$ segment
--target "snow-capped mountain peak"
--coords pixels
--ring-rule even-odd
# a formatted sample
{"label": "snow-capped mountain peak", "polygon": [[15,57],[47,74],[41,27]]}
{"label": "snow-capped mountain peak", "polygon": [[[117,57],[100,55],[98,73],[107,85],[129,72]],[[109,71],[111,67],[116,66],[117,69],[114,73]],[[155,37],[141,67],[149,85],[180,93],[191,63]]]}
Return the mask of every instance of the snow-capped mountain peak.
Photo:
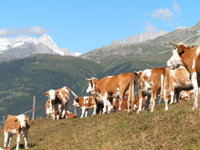
{"label": "snow-capped mountain peak", "polygon": [[[38,45],[38,46],[42,44],[46,46],[53,51],[50,52],[54,54],[66,55],[77,56],[81,55],[81,53],[77,52],[75,53],[74,51],[73,53],[67,48],[62,49],[58,47],[50,36],[46,34],[44,34],[38,39],[37,39],[33,37],[26,37],[8,38],[0,38],[0,53],[2,53],[4,51],[21,47],[23,47],[28,44],[29,45],[31,44]],[[43,51],[42,49],[38,49],[36,53],[43,53]]]}

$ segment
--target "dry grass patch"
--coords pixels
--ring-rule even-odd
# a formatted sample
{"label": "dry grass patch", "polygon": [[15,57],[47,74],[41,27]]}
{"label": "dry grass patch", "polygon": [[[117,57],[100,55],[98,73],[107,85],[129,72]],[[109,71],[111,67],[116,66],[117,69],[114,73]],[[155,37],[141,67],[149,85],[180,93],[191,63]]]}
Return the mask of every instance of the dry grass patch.
{"label": "dry grass patch", "polygon": [[[199,139],[200,131],[200,111],[198,110],[191,111],[193,101],[188,101],[172,105],[170,105],[170,110],[167,112],[164,111],[164,104],[157,105],[154,113],[128,114],[127,112],[123,112],[112,114],[108,114],[92,116],[86,118],[54,120],[45,118],[40,118],[31,122],[31,128],[28,137],[28,141],[30,149],[47,150],[70,149],[80,150],[81,149],[86,149],[90,150],[97,149],[153,149],[200,149],[200,137]],[[0,130],[0,146],[3,147],[3,126]],[[15,150],[16,142],[16,135],[12,140],[11,148]],[[23,140],[22,138],[21,144],[22,150],[24,144]]]}

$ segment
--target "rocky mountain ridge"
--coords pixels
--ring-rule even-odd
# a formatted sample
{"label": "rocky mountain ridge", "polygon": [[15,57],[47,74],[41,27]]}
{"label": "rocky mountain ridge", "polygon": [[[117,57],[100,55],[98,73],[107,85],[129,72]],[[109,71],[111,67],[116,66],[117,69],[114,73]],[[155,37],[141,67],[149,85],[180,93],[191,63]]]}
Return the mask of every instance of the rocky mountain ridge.
{"label": "rocky mountain ridge", "polygon": [[44,34],[38,39],[37,39],[33,37],[27,38],[17,41],[16,41],[10,45],[7,45],[6,49],[5,47],[1,48],[1,56],[6,56],[19,58],[23,58],[29,56],[30,56],[33,54],[55,54],[64,56],[65,55],[74,56],[78,56],[82,54],[78,52],[75,53],[74,51],[73,53],[67,48],[62,49],[58,47],[49,35],[45,34]]}
{"label": "rocky mountain ridge", "polygon": [[110,43],[109,45],[113,45],[124,44],[130,44],[143,42],[149,39],[153,39],[157,37],[162,36],[168,33],[167,31],[163,30],[162,31],[156,32],[152,32],[148,33],[150,32],[141,33],[138,35],[132,36],[134,37],[128,36],[127,36],[123,42],[121,41],[118,40],[120,39],[117,39]]}

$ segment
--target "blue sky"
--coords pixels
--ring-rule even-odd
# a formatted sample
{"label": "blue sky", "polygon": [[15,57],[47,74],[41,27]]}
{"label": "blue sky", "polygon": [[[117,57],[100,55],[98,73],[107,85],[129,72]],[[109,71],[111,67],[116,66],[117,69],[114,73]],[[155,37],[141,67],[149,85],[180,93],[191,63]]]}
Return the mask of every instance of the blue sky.
{"label": "blue sky", "polygon": [[200,20],[199,11],[200,1],[196,0],[185,1],[181,0],[172,1],[170,0],[162,0],[164,1],[156,0],[0,0],[0,38],[7,38],[16,37],[24,35],[39,38],[42,34],[47,33],[60,48],[68,48],[73,52],[81,52],[82,54],[100,47],[109,45],[113,40],[118,39],[122,41],[128,36],[138,35],[142,32],[152,32],[164,30],[171,32],[178,26],[185,27],[190,27],[196,24]]}

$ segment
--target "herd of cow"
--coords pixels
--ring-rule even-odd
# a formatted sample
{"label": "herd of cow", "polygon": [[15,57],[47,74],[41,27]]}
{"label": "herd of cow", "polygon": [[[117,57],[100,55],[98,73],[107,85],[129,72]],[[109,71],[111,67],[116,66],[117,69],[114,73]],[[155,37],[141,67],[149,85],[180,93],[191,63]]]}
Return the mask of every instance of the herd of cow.
{"label": "herd of cow", "polygon": [[[81,119],[85,115],[87,118],[88,109],[94,109],[93,115],[101,113],[109,113],[113,110],[122,111],[126,110],[130,112],[137,109],[137,113],[150,108],[150,111],[153,112],[157,97],[160,96],[159,103],[164,97],[165,105],[165,110],[168,110],[168,103],[175,103],[183,99],[191,99],[192,95],[194,96],[194,102],[193,109],[198,108],[198,100],[200,80],[200,46],[194,47],[195,46],[190,47],[182,43],[177,44],[170,41],[171,44],[175,46],[175,48],[172,52],[172,56],[167,62],[167,70],[163,67],[151,69],[145,69],[147,70],[131,73],[122,73],[116,76],[108,76],[102,79],[98,79],[93,77],[89,79],[87,77],[88,82],[87,93],[91,93],[91,96],[79,97],[69,88],[66,86],[57,90],[51,89],[44,94],[49,98],[46,104],[46,111],[47,117],[49,116],[54,119],[65,118],[76,118],[76,111],[75,115],[67,110],[70,96],[70,91],[75,96],[73,105],[74,107],[79,106],[82,110]],[[13,135],[17,135],[17,144],[16,149],[19,149],[20,133],[24,135],[25,144],[25,148],[28,148],[27,140],[27,136],[30,125],[28,120],[29,116],[22,115],[14,116],[8,115],[5,126],[4,133],[4,148],[8,144],[9,147]],[[134,98],[134,92],[136,80],[135,75],[138,79],[138,91],[139,97]],[[128,99],[124,97],[128,95]]]}

